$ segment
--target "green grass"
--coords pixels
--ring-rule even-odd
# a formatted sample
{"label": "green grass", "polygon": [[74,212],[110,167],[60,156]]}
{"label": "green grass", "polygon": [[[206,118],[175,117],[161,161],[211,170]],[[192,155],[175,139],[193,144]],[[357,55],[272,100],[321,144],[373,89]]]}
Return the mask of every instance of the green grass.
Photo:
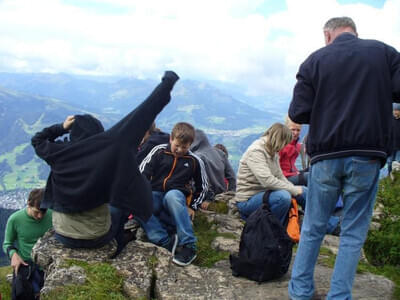
{"label": "green grass", "polygon": [[2,299],[11,299],[11,286],[6,280],[6,275],[12,273],[12,268],[9,266],[5,266],[7,267],[0,267],[0,293],[2,297]]}
{"label": "green grass", "polygon": [[211,242],[218,236],[231,237],[235,236],[225,234],[221,234],[216,231],[213,227],[214,223],[208,222],[207,217],[201,213],[197,213],[194,222],[194,228],[195,234],[198,239],[197,245],[198,251],[198,256],[194,262],[195,265],[202,267],[211,267],[218,261],[229,258],[229,252],[221,251],[214,250],[211,246]]}
{"label": "green grass", "polygon": [[71,285],[58,288],[45,296],[41,297],[42,300],[88,300],[86,299],[97,300],[110,299],[114,300],[127,299],[123,294],[123,277],[117,273],[116,269],[109,264],[105,263],[99,263],[89,264],[85,262],[72,260],[67,260],[66,266],[78,265],[84,269],[87,276],[86,282],[82,285]]}
{"label": "green grass", "polygon": [[[41,186],[45,184],[45,181],[39,179],[39,173],[38,171],[39,163],[33,159],[27,163],[20,165],[16,165],[16,157],[23,152],[26,147],[30,147],[28,142],[17,146],[10,152],[0,155],[0,162],[6,159],[12,171],[3,176],[3,182],[7,190],[11,190],[24,188],[25,189],[29,189]],[[0,190],[3,190],[2,186],[0,184]]]}
{"label": "green grass", "polygon": [[211,202],[208,207],[208,210],[216,212],[222,214],[227,214],[229,209],[227,203],[223,201],[213,201],[215,202]]}

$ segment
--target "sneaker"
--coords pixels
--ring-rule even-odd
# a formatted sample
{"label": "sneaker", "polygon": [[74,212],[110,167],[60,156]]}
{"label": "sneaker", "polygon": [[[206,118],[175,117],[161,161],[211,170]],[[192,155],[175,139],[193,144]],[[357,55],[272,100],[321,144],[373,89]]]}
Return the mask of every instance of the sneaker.
{"label": "sneaker", "polygon": [[124,225],[124,230],[134,230],[139,228],[140,226],[138,222],[134,219],[129,219]]}
{"label": "sneaker", "polygon": [[186,266],[192,263],[195,258],[197,257],[195,245],[193,244],[187,244],[178,248],[174,256],[172,261],[176,264],[182,266]]}
{"label": "sneaker", "polygon": [[175,234],[171,236],[168,242],[168,243],[163,246],[162,247],[166,249],[172,253],[172,256],[174,256],[176,248],[178,243],[178,239],[177,234]]}

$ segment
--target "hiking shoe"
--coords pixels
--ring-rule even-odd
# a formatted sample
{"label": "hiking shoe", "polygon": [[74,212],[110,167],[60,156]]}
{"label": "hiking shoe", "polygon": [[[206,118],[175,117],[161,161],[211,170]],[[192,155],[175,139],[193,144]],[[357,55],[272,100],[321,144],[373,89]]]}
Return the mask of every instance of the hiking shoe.
{"label": "hiking shoe", "polygon": [[173,234],[170,238],[167,244],[163,245],[162,247],[166,249],[172,253],[172,256],[174,256],[175,252],[178,242],[178,238],[177,234]]}
{"label": "hiking shoe", "polygon": [[124,230],[132,230],[136,229],[140,227],[139,222],[134,219],[129,219],[124,225]]}
{"label": "hiking shoe", "polygon": [[192,263],[195,258],[197,257],[196,248],[194,244],[187,244],[182,246],[177,249],[172,261],[176,264],[180,266],[186,266]]}

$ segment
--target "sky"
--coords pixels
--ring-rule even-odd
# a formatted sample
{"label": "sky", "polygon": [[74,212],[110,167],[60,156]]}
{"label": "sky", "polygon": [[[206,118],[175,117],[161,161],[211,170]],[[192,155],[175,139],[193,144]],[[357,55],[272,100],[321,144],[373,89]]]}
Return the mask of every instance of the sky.
{"label": "sky", "polygon": [[192,0],[0,0],[0,72],[41,72],[98,75],[113,75],[143,78],[159,79],[164,70],[174,70],[184,79],[220,81],[239,86],[247,96],[261,97],[271,91],[289,96],[295,83],[295,76],[300,64],[314,51],[324,46],[322,27],[330,17],[349,16],[356,22],[359,37],[380,40],[400,50],[400,0]]}

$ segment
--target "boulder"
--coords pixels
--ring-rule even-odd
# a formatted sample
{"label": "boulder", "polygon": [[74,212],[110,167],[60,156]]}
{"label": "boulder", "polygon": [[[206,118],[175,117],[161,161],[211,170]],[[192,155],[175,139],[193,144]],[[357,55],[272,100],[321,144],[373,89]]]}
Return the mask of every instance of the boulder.
{"label": "boulder", "polygon": [[[180,267],[171,262],[171,254],[165,249],[146,242],[137,240],[130,242],[118,257],[114,259],[108,258],[115,250],[116,246],[112,243],[99,249],[67,249],[54,238],[53,232],[49,232],[33,247],[33,257],[36,263],[42,266],[46,274],[46,279],[43,293],[47,293],[51,290],[63,285],[72,284],[78,285],[85,282],[84,270],[75,266],[67,268],[65,262],[68,259],[80,260],[88,262],[106,262],[115,267],[124,278],[124,293],[128,299],[136,299],[141,298],[165,300],[194,299],[216,299],[220,300],[243,299],[288,299],[287,287],[290,276],[290,270],[283,278],[260,284],[246,279],[232,276],[228,259],[220,261],[210,268],[203,268],[193,264],[186,267]],[[391,299],[394,291],[394,286],[393,282],[383,277],[370,274],[357,274],[354,282],[353,297],[357,299]],[[231,238],[225,237],[218,237],[212,242],[212,246],[223,251],[236,252],[239,246],[239,232],[243,226],[242,222],[229,216],[212,213],[207,216],[221,232],[230,233]],[[315,284],[319,295],[327,294],[332,269],[317,263],[315,271]]]}

